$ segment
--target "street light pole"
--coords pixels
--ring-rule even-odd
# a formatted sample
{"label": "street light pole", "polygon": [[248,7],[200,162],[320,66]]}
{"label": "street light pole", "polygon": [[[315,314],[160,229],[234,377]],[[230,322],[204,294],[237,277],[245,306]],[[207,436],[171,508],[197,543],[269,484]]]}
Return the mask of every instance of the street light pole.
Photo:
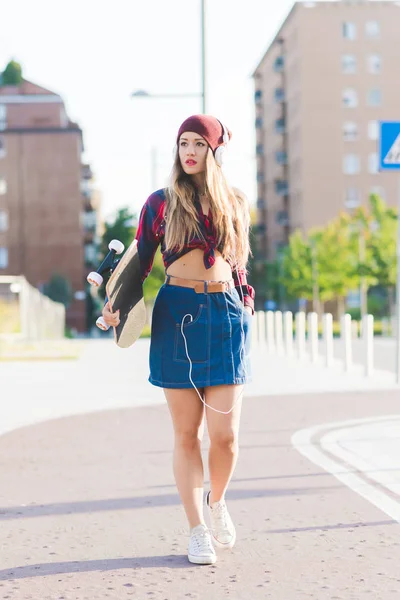
{"label": "street light pole", "polygon": [[205,28],[205,0],[201,0],[201,46],[202,66],[201,70],[202,74],[202,83],[201,87],[202,91],[202,113],[205,114],[206,112],[206,51]]}

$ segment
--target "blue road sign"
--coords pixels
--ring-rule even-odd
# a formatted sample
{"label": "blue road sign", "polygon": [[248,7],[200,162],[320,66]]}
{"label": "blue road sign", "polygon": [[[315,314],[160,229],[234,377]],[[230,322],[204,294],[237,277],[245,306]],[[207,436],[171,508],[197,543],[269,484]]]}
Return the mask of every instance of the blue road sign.
{"label": "blue road sign", "polygon": [[379,166],[380,170],[400,170],[400,122],[388,121],[380,121]]}

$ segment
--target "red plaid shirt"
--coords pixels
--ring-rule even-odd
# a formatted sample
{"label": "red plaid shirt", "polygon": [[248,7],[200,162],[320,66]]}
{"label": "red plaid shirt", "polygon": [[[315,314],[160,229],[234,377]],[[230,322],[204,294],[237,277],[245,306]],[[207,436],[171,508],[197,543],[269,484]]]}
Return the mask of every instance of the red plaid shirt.
{"label": "red plaid shirt", "polygon": [[[165,213],[166,199],[164,190],[158,190],[149,196],[141,211],[136,238],[138,242],[138,251],[141,265],[142,281],[147,277],[151,270],[156,250],[160,244],[165,269],[176,260],[193,249],[198,248],[204,250],[204,264],[207,269],[211,268],[215,262],[215,250],[217,242],[215,232],[211,218],[203,213],[199,199],[196,197],[195,203],[198,213],[200,226],[204,239],[193,237],[180,252],[172,250],[166,250],[164,238],[165,230]],[[240,298],[244,297],[244,304],[251,307],[254,312],[254,304],[255,290],[247,282],[245,269],[232,269],[232,276]]]}

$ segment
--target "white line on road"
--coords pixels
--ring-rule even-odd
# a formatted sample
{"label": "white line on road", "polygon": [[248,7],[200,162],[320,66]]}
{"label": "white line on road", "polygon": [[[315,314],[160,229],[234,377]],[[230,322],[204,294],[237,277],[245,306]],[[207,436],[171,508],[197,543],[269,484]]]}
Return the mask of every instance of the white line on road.
{"label": "white line on road", "polygon": [[[358,427],[357,439],[361,439],[362,426],[368,426],[364,433],[371,433],[371,424],[375,424],[378,429],[396,423],[400,433],[400,415],[388,415],[386,416],[327,423],[309,428],[300,430],[293,434],[291,440],[295,449],[312,462],[333,475],[341,482],[392,518],[400,523],[400,498],[393,497],[393,492],[400,492],[393,485],[388,483],[388,475],[384,471],[385,465],[380,461],[379,468],[368,460],[358,455],[354,442],[345,450],[343,446],[343,439],[349,440],[350,428]],[[374,440],[381,440],[381,430]],[[389,459],[388,464],[391,468],[394,462]],[[376,457],[377,452],[372,451],[371,456]],[[359,472],[364,473],[369,479],[364,478]],[[376,480],[377,486],[368,480]],[[370,439],[370,445],[374,446],[374,441]],[[388,491],[383,490],[382,486],[386,487]],[[336,461],[332,456],[338,457]],[[399,465],[399,459],[395,463]]]}

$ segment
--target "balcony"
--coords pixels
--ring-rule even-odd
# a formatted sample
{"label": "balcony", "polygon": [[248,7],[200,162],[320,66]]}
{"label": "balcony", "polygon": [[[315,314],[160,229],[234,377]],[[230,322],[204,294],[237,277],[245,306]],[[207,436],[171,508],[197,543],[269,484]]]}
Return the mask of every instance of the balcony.
{"label": "balcony", "polygon": [[277,224],[282,226],[284,227],[288,227],[289,225],[289,216],[287,211],[278,211],[276,214],[276,220]]}
{"label": "balcony", "polygon": [[285,63],[284,58],[285,57],[281,55],[276,58],[273,65],[274,71],[278,73],[283,71]]}
{"label": "balcony", "polygon": [[288,156],[286,151],[277,151],[275,152],[275,156],[276,162],[280,165],[287,165],[288,163]]}
{"label": "balcony", "polygon": [[276,88],[274,94],[274,98],[275,102],[280,103],[285,102],[285,92],[284,88],[280,87],[278,88]]}
{"label": "balcony", "polygon": [[266,202],[264,198],[258,198],[256,204],[257,208],[260,209],[264,209],[266,206]]}
{"label": "balcony", "polygon": [[286,131],[286,121],[284,118],[280,118],[275,121],[275,132],[279,134],[284,134]]}
{"label": "balcony", "polygon": [[280,196],[287,196],[289,192],[289,185],[287,180],[276,180],[275,183],[275,193]]}
{"label": "balcony", "polygon": [[81,165],[82,171],[81,170],[82,175],[82,179],[87,180],[91,180],[93,177],[93,173],[89,164],[83,164]]}

